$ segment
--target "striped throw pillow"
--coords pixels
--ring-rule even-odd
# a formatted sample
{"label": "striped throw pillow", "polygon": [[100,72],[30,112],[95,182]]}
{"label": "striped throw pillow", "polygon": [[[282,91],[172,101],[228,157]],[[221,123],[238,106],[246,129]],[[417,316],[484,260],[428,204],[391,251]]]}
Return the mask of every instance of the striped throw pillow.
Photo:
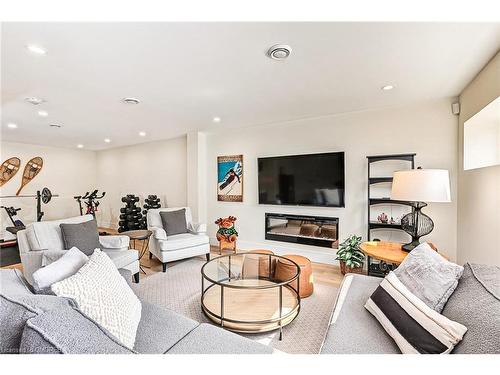
{"label": "striped throw pillow", "polygon": [[429,307],[403,285],[394,272],[390,272],[367,301],[365,307],[380,323],[385,330],[395,341],[402,353],[440,354],[450,353],[453,349],[462,339],[468,328],[445,317]]}

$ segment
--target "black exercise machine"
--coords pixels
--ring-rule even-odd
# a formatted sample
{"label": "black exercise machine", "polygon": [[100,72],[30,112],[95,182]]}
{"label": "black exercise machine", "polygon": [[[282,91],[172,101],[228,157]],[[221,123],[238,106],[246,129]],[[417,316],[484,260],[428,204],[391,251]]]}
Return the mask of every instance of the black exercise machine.
{"label": "black exercise machine", "polygon": [[86,210],[85,214],[92,214],[95,218],[95,213],[98,209],[99,204],[100,204],[99,200],[103,198],[106,194],[104,191],[99,197],[97,189],[92,192],[87,192],[82,196],[75,196],[74,198],[79,204],[80,215],[84,215],[83,211],[82,200],[83,200],[86,206]]}

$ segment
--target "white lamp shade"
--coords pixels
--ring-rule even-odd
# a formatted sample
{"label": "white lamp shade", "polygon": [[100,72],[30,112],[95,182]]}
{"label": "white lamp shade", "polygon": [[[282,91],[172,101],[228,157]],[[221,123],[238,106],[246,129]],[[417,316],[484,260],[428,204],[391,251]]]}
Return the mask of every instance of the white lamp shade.
{"label": "white lamp shade", "polygon": [[434,169],[414,169],[394,172],[393,177],[393,181],[391,195],[391,199],[404,201],[427,202],[451,202],[449,173],[448,170]]}

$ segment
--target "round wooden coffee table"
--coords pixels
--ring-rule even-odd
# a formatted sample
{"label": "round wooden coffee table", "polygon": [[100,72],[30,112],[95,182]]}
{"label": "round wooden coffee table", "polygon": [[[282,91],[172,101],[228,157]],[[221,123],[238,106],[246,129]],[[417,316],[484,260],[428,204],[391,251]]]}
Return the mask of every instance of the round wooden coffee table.
{"label": "round wooden coffee table", "polygon": [[[273,254],[250,253],[229,254],[212,259],[202,267],[202,288],[201,307],[204,314],[211,320],[222,327],[232,331],[244,333],[256,333],[279,330],[281,340],[284,327],[295,319],[300,310],[300,298],[298,290],[290,284],[298,280],[300,272],[300,266],[292,261]],[[262,267],[266,261],[272,266],[273,261],[277,263],[278,259],[290,265],[295,271],[289,279],[277,281],[271,272],[262,272]],[[249,260],[255,262],[256,267],[245,266]]]}

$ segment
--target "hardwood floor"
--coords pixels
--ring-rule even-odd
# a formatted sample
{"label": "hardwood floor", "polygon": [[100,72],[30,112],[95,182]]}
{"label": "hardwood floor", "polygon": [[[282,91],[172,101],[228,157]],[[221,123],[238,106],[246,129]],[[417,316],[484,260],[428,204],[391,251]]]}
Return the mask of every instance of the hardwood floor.
{"label": "hardwood floor", "polygon": [[[340,271],[340,267],[338,266],[312,262],[312,266],[314,283],[319,283],[329,285],[337,288],[340,286],[343,276]],[[158,272],[162,272],[162,263],[154,257],[150,260],[147,253],[141,260],[141,265],[146,273],[140,272],[140,278],[143,279]],[[13,268],[22,270],[22,264],[16,264],[8,266],[2,268],[12,269]],[[211,248],[211,256],[214,257],[218,256],[218,248],[213,246]],[[168,267],[173,266],[177,263],[182,261],[168,263]],[[205,256],[201,256],[198,258],[205,260]],[[139,241],[136,247],[140,246]],[[223,253],[232,253],[228,251]]]}

